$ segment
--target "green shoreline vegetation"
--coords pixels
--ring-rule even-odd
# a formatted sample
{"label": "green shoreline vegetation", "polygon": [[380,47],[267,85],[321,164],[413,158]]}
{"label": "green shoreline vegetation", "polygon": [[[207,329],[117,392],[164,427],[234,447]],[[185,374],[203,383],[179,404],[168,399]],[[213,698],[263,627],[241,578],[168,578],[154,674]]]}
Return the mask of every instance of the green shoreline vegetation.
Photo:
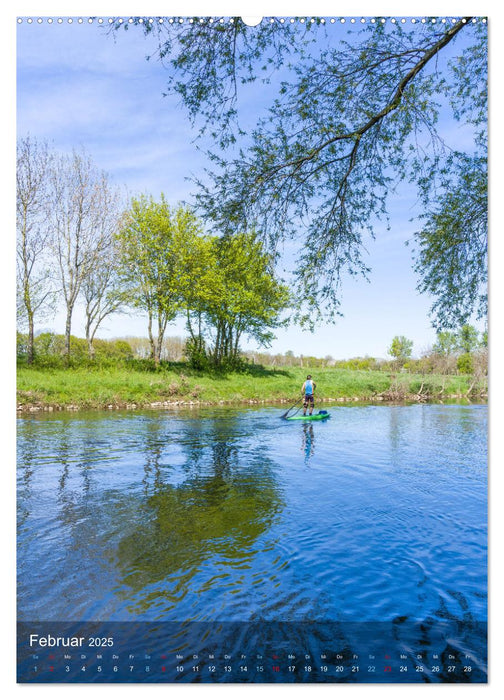
{"label": "green shoreline vegetation", "polygon": [[445,357],[444,374],[435,365],[433,356],[410,361],[405,368],[394,361],[379,361],[369,357],[343,361],[314,358],[298,358],[289,353],[282,356],[262,355],[245,357],[239,369],[214,371],[193,369],[188,361],[163,361],[157,366],[152,360],[133,357],[129,343],[123,340],[111,341],[98,341],[95,360],[85,357],[85,341],[73,337],[74,359],[69,367],[64,366],[63,358],[52,355],[39,357],[29,366],[21,355],[18,359],[17,382],[17,411],[160,408],[178,405],[260,404],[293,402],[299,398],[302,384],[308,373],[313,375],[318,384],[317,402],[342,401],[425,401],[467,398],[474,400],[487,400],[487,374],[479,372],[475,361],[472,373],[463,373],[448,365]]}

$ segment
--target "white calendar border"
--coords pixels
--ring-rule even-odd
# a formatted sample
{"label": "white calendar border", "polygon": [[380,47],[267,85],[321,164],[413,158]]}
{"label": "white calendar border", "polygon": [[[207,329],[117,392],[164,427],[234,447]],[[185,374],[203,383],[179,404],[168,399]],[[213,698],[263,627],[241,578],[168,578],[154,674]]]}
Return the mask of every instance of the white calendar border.
{"label": "white calendar border", "polygon": [[[1,407],[5,438],[8,444],[7,457],[2,466],[4,475],[8,473],[8,485],[2,489],[3,525],[7,527],[7,565],[4,569],[3,606],[1,645],[3,666],[1,686],[26,697],[34,691],[41,698],[68,695],[69,685],[31,686],[15,684],[16,657],[15,652],[15,469],[15,297],[14,272],[15,190],[13,171],[15,159],[15,16],[33,17],[44,16],[134,16],[140,14],[186,16],[259,16],[298,16],[302,15],[359,17],[374,16],[461,16],[474,13],[489,17],[491,71],[490,154],[490,203],[499,201],[502,182],[502,135],[499,127],[502,105],[502,91],[494,75],[504,63],[502,54],[504,42],[498,38],[504,10],[493,2],[475,2],[427,1],[405,6],[404,2],[339,1],[313,0],[309,3],[283,0],[232,2],[228,0],[172,2],[87,2],[66,3],[49,0],[45,2],[21,2],[4,12],[0,23],[3,78],[2,85],[7,114],[2,123],[2,212],[4,216],[2,263],[3,321],[8,324],[1,353],[3,388]],[[498,213],[491,207],[490,308],[490,344],[491,396],[500,397],[499,391],[503,386],[502,362],[499,351],[502,347],[502,325],[499,321],[497,299],[504,298],[501,286],[504,276],[501,271],[503,237],[498,225]],[[362,697],[365,692],[379,698],[422,692],[427,686],[431,692],[456,693],[461,686],[369,685],[300,684],[274,686],[274,695],[304,696],[307,692],[327,696]],[[502,633],[502,572],[499,567],[497,551],[492,546],[491,577],[491,614],[489,656],[490,682],[487,688],[478,687],[486,693],[502,692]],[[490,492],[491,544],[498,539],[495,533],[502,532],[501,506],[497,499],[500,492],[503,449],[498,409],[492,406],[490,425]],[[228,685],[174,686],[143,684],[146,693],[180,698],[202,693],[221,698],[267,692],[272,687],[253,684]],[[140,691],[137,685],[121,684],[117,686],[71,686],[71,696],[92,693],[133,697]]]}

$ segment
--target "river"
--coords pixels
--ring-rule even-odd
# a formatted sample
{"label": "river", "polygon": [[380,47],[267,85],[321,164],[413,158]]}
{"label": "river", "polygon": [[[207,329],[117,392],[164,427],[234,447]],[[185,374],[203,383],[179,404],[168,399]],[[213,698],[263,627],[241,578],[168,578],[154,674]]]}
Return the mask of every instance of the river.
{"label": "river", "polygon": [[156,622],[303,624],[310,622],[344,625],[465,625],[459,641],[450,642],[459,653],[470,648],[482,669],[487,606],[487,405],[409,405],[405,406],[365,405],[329,407],[330,420],[313,423],[281,421],[279,409],[206,408],[172,411],[35,414],[18,420],[18,621],[105,621],[109,623]]}

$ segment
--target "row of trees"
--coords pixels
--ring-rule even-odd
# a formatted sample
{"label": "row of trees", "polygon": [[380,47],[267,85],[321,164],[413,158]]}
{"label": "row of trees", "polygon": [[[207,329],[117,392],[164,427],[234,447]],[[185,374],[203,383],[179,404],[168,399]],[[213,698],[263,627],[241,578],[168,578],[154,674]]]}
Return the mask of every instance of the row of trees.
{"label": "row of trees", "polygon": [[142,196],[132,200],[131,207],[125,214],[117,237],[119,246],[120,276],[131,295],[132,303],[147,313],[151,357],[159,364],[166,324],[183,314],[189,336],[185,351],[194,367],[201,368],[208,363],[218,366],[225,364],[235,365],[239,359],[239,342],[245,334],[261,345],[268,345],[273,338],[272,329],[283,324],[281,313],[289,304],[289,289],[275,278],[272,259],[253,233],[242,233],[229,238],[205,235],[200,222],[189,208],[181,206],[171,208],[163,197],[157,203],[152,197]]}
{"label": "row of trees", "polygon": [[424,349],[418,357],[413,357],[413,341],[402,335],[394,336],[387,351],[392,360],[377,358],[368,355],[341,360],[337,360],[331,355],[320,357],[301,355],[297,356],[291,351],[281,354],[273,354],[266,352],[246,352],[245,356],[250,362],[279,367],[299,367],[322,368],[331,367],[343,369],[358,370],[396,371],[400,369],[411,372],[423,374],[452,374],[461,373],[466,374],[479,373],[486,376],[488,357],[488,336],[487,331],[479,333],[475,327],[465,323],[458,331],[439,331],[432,346]]}
{"label": "row of trees", "polygon": [[475,327],[469,324],[465,324],[457,331],[438,331],[435,343],[432,347],[423,352],[422,357],[418,360],[412,360],[412,354],[413,342],[404,336],[394,336],[388,351],[396,365],[410,369],[414,368],[427,371],[436,371],[442,373],[451,373],[458,371],[465,373],[472,373],[475,365],[475,360],[483,358],[486,366],[488,342],[488,335],[487,330],[480,334]]}
{"label": "row of trees", "polygon": [[267,345],[273,337],[272,329],[282,324],[281,313],[289,304],[288,288],[275,278],[272,260],[254,234],[245,232],[229,238],[205,234],[201,222],[189,208],[181,205],[170,206],[163,195],[159,201],[147,195],[132,198],[127,209],[122,204],[119,191],[111,185],[106,174],[97,170],[86,155],[74,152],[71,156],[57,156],[47,146],[28,137],[18,143],[17,176],[17,287],[18,317],[27,326],[27,362],[33,362],[35,346],[34,337],[35,318],[41,319],[53,312],[57,303],[65,302],[66,315],[64,356],[70,358],[72,318],[77,301],[81,300],[85,308],[85,329],[89,355],[95,356],[94,338],[100,325],[109,314],[139,309],[147,315],[151,359],[160,364],[167,325],[180,315],[185,318],[189,335],[186,351],[194,366],[236,364],[239,358],[239,342],[245,334],[261,345]]}
{"label": "row of trees", "polygon": [[118,285],[116,272],[115,237],[120,217],[120,197],[118,189],[112,186],[106,174],[97,170],[85,154],[60,155],[51,151],[47,144],[27,137],[18,141],[17,154],[17,304],[18,320],[28,328],[27,362],[33,362],[35,318],[43,319],[54,313],[57,304],[63,302],[66,312],[65,335],[65,353],[69,358],[72,318],[78,299],[84,300],[86,313],[86,336],[91,353],[96,330],[106,316],[119,310],[124,301],[123,289]]}
{"label": "row of trees", "polygon": [[[387,218],[388,202],[400,182],[415,184],[422,207],[419,229],[411,240],[419,290],[432,296],[432,319],[437,330],[452,329],[486,315],[487,249],[487,22],[469,16],[450,23],[436,20],[407,24],[371,21],[345,40],[321,19],[290,23],[274,17],[251,29],[238,16],[222,23],[213,18],[158,23],[138,16],[131,23],[116,22],[115,29],[137,27],[156,42],[170,93],[177,95],[203,138],[210,136],[210,170],[199,184],[196,202],[216,236],[204,236],[192,211],[147,198],[136,198],[126,212],[106,175],[96,170],[86,155],[58,156],[28,137],[18,147],[18,310],[28,329],[28,359],[33,360],[34,319],[50,312],[59,299],[66,307],[66,357],[70,355],[72,318],[78,298],[85,302],[87,347],[92,355],[95,332],[107,314],[136,307],[147,312],[151,355],[158,363],[166,325],[179,313],[187,319],[192,363],[235,361],[240,337],[249,332],[259,343],[267,343],[287,302],[287,291],[272,276],[272,261],[250,231],[258,230],[273,256],[285,241],[298,242],[294,275],[298,283],[298,322],[313,325],[322,310],[339,315],[342,276],[367,274],[367,237],[374,237],[377,219]],[[250,130],[250,101],[241,99],[248,85],[263,80],[270,83],[271,106]],[[445,143],[460,122],[464,127],[463,151],[456,142]]]}
{"label": "row of trees", "polygon": [[[296,355],[291,350],[284,353],[271,353],[266,350],[241,352],[240,358],[251,364],[281,368],[293,367],[346,369],[351,370],[393,372],[399,370],[417,374],[472,374],[484,378],[487,373],[488,350],[486,333],[480,334],[470,326],[448,336],[443,332],[439,333],[435,345],[424,350],[419,357],[395,357],[391,360],[366,356],[337,360],[330,355],[319,357],[308,355]],[[109,340],[99,339],[94,340],[94,360],[102,366],[114,366],[134,362],[138,366],[152,368],[152,364],[145,365],[143,361],[151,359],[151,344],[148,338],[128,336]],[[43,366],[60,367],[64,354],[66,341],[64,335],[47,332],[37,333],[34,339],[36,362]],[[161,350],[161,359],[170,362],[187,362],[190,358],[190,338],[179,336],[165,336]],[[72,362],[78,365],[89,363],[87,340],[71,335]],[[28,335],[17,332],[17,353],[20,360],[27,357]]]}

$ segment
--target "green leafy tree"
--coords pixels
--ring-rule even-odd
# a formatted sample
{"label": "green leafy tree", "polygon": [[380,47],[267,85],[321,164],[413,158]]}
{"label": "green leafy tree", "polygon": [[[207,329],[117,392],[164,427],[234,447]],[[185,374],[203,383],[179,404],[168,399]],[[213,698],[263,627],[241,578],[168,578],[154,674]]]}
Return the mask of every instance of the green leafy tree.
{"label": "green leafy tree", "polygon": [[[299,240],[299,252],[295,274],[309,312],[298,315],[306,323],[325,308],[338,315],[342,275],[367,275],[366,238],[374,235],[376,220],[387,216],[388,202],[397,184],[406,179],[416,184],[423,202],[424,223],[416,238],[416,269],[420,277],[419,289],[434,296],[433,313],[437,327],[461,325],[475,312],[482,316],[486,311],[486,54],[486,23],[469,17],[449,23],[435,18],[414,24],[371,22],[345,40],[334,42],[336,27],[325,27],[322,20],[288,23],[265,18],[258,27],[247,27],[239,18],[223,21],[207,19],[158,24],[141,17],[134,21],[150,36],[156,38],[159,55],[167,70],[168,92],[179,95],[191,118],[218,147],[209,153],[213,170],[199,185],[198,203],[220,232],[232,232],[259,229],[273,252],[283,240]],[[248,84],[263,79],[272,98],[270,112],[258,119],[255,128],[244,130],[240,101]],[[445,146],[439,124],[447,117],[465,124],[473,142],[463,153]],[[245,119],[250,123],[250,109],[247,103]]]}
{"label": "green leafy tree", "polygon": [[217,298],[206,313],[216,332],[213,351],[213,362],[218,365],[225,361],[236,363],[239,352],[239,342],[244,335],[255,340],[259,346],[268,347],[275,336],[271,330],[285,324],[281,319],[281,313],[287,306],[290,300],[289,289],[275,278],[272,257],[264,251],[263,246],[254,234],[242,233],[229,238],[219,239],[214,242],[217,252],[219,270],[222,274],[222,281]]}
{"label": "green leafy tree", "polygon": [[457,368],[460,373],[465,374],[472,374],[474,370],[474,362],[473,357],[471,353],[462,353],[457,359]]}
{"label": "green leafy tree", "polygon": [[[243,233],[229,238],[214,237],[199,241],[199,257],[192,257],[192,269],[198,271],[198,286],[192,284],[190,292],[185,298],[190,342],[188,346],[192,359],[201,363],[203,355],[215,366],[236,366],[239,360],[240,341],[245,335],[253,339],[261,346],[268,346],[273,338],[273,329],[282,325],[287,321],[281,319],[281,313],[290,301],[287,287],[275,278],[272,257],[265,252],[262,244],[253,233]],[[187,279],[194,279],[195,273],[187,275]]]}
{"label": "green leafy tree", "polygon": [[121,278],[129,286],[131,302],[134,306],[145,311],[148,318],[148,334],[150,346],[150,354],[157,366],[160,362],[164,335],[168,323],[174,320],[182,307],[182,293],[186,285],[181,282],[180,271],[180,258],[187,241],[199,233],[201,229],[200,222],[190,209],[181,205],[171,208],[162,194],[160,201],[155,201],[153,197],[144,195],[131,199],[131,206],[125,214],[118,235],[121,265]]}
{"label": "green leafy tree", "polygon": [[222,282],[215,247],[211,237],[202,235],[191,237],[180,252],[180,267],[179,267],[186,326],[189,336],[185,346],[185,353],[193,367],[197,369],[203,369],[208,366],[207,337],[205,317],[206,312],[213,304]]}
{"label": "green leafy tree", "polygon": [[473,353],[480,345],[478,330],[469,324],[464,324],[457,334],[458,346],[461,351],[466,354]]}
{"label": "green leafy tree", "polygon": [[399,363],[403,364],[412,356],[413,342],[404,336],[395,336],[392,341],[390,348],[388,350],[388,354],[395,358]]}
{"label": "green leafy tree", "polygon": [[431,350],[438,355],[447,356],[454,354],[458,346],[458,339],[456,333],[449,331],[439,331],[437,334],[436,341]]}

